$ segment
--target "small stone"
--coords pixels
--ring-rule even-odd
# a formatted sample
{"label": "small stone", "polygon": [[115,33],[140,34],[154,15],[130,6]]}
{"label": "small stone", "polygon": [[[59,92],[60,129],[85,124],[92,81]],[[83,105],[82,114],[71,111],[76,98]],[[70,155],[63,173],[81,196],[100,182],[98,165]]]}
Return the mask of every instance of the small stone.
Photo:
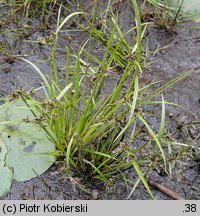
{"label": "small stone", "polygon": [[92,190],[92,198],[93,200],[97,200],[99,196],[99,191],[97,189],[93,189],[95,190]]}
{"label": "small stone", "polygon": [[198,128],[194,127],[196,126],[191,125],[190,127],[189,125],[188,132],[189,134],[192,139],[196,139],[199,134],[199,132]]}

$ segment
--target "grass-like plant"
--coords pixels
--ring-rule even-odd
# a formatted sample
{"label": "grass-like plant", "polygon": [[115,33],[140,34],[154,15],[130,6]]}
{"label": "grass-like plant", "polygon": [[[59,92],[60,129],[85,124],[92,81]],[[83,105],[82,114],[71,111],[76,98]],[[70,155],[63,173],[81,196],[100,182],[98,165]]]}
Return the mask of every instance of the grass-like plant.
{"label": "grass-like plant", "polygon": [[179,20],[184,20],[182,19],[190,16],[184,12],[183,12],[182,8],[184,0],[174,2],[169,0],[162,1],[158,0],[148,0],[149,3],[153,6],[152,9],[153,12],[151,12],[154,17],[152,20],[161,28],[166,29],[170,34],[174,29],[175,25],[181,21]]}
{"label": "grass-like plant", "polygon": [[43,16],[47,13],[50,13],[50,10],[57,4],[57,0],[12,0],[8,1],[2,0],[3,3],[10,3],[8,4],[11,9],[12,14],[13,14],[19,11],[20,12],[22,12],[24,16],[38,16],[40,13],[40,17],[45,17]]}
{"label": "grass-like plant", "polygon": [[[136,30],[137,34],[135,44],[129,45],[118,26],[117,19],[113,18],[113,24],[112,29],[106,41],[102,38],[100,33],[93,29],[89,31],[90,39],[95,35],[97,39],[104,43],[105,49],[103,56],[99,58],[93,56],[90,51],[90,45],[88,49],[85,48],[90,42],[86,41],[76,54],[71,54],[70,50],[66,46],[66,75],[65,86],[60,84],[56,60],[56,47],[60,31],[67,21],[72,17],[80,14],[85,15],[81,12],[76,12],[71,14],[60,23],[61,6],[59,11],[57,28],[54,34],[54,45],[52,49],[52,57],[50,77],[45,76],[43,72],[34,64],[23,58],[21,59],[33,66],[42,79],[44,84],[43,88],[44,92],[44,96],[39,99],[34,98],[28,93],[20,92],[21,98],[30,109],[34,116],[36,121],[46,133],[49,138],[55,145],[57,150],[54,153],[58,159],[65,162],[67,175],[72,176],[72,171],[76,170],[77,173],[84,178],[95,178],[107,182],[113,175],[122,174],[126,183],[128,181],[122,172],[132,167],[137,173],[139,177],[131,193],[141,180],[152,198],[154,198],[145,178],[145,173],[142,167],[145,167],[143,161],[140,161],[136,155],[143,149],[152,143],[152,147],[162,159],[166,173],[168,164],[166,158],[163,148],[162,141],[165,125],[165,107],[166,103],[163,98],[160,102],[151,100],[156,94],[160,94],[165,89],[191,73],[192,70],[184,74],[165,85],[150,93],[147,91],[151,85],[140,88],[138,75],[142,69],[141,57],[142,47],[141,42],[144,30],[141,23],[139,11],[136,0],[132,0],[135,13],[136,25]],[[145,112],[141,107],[148,104],[161,104],[162,108],[161,123],[158,132],[154,132],[148,121],[145,117]],[[113,62],[121,65],[122,70],[121,77],[114,85],[112,91],[102,95],[101,90],[107,78],[108,72]],[[150,138],[146,143],[132,148],[132,143],[142,131],[144,126]],[[121,47],[126,48],[126,51],[132,58],[125,58],[123,51],[120,51]],[[130,85],[124,90],[128,78]],[[70,62],[73,57],[75,61],[74,65]],[[91,81],[91,77],[96,78]],[[131,132],[127,134],[128,129]],[[87,62],[83,59],[86,58]]]}

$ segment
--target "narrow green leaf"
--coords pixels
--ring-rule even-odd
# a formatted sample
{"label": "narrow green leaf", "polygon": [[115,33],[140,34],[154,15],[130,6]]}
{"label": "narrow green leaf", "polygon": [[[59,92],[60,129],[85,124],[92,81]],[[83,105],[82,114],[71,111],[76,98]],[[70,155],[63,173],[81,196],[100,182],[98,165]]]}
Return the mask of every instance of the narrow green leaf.
{"label": "narrow green leaf", "polygon": [[129,120],[132,119],[133,116],[135,111],[137,99],[138,99],[138,90],[139,92],[138,85],[138,76],[135,77],[134,86],[134,91],[132,103],[131,108],[130,117],[129,115]]}
{"label": "narrow green leaf", "polygon": [[195,69],[192,69],[184,73],[172,80],[163,85],[159,88],[158,88],[154,91],[152,92],[142,99],[144,101],[146,101],[150,99],[156,95],[161,93],[165,90],[173,85],[179,81],[185,78],[195,71]]}
{"label": "narrow green leaf", "polygon": [[77,15],[84,14],[84,12],[75,12],[73,13],[72,13],[66,17],[58,27],[55,33],[55,34],[59,34],[58,33],[60,30],[70,18]]}
{"label": "narrow green leaf", "polygon": [[56,98],[56,100],[60,100],[69,89],[71,88],[72,84],[73,83],[71,83],[67,85],[60,93]]}
{"label": "narrow green leaf", "polygon": [[69,143],[67,147],[66,158],[66,167],[68,176],[71,176],[70,165],[71,154],[72,148],[71,150],[74,138],[74,134],[71,138]]}
{"label": "narrow green leaf", "polygon": [[145,120],[140,114],[137,114],[138,119],[144,124],[148,131],[155,141],[159,150],[160,150],[164,163],[165,169],[166,171],[166,158],[164,152],[160,143],[155,134],[149,125]]}
{"label": "narrow green leaf", "polygon": [[131,161],[133,166],[137,173],[140,179],[144,185],[147,190],[149,194],[152,198],[153,199],[155,199],[151,191],[145,178],[144,177],[144,176],[136,161],[133,159]]}
{"label": "narrow green leaf", "polygon": [[161,121],[158,134],[158,141],[161,142],[161,139],[164,134],[165,124],[165,102],[162,94],[162,108]]}
{"label": "narrow green leaf", "polygon": [[83,159],[84,161],[85,162],[91,166],[95,171],[96,172],[100,175],[101,178],[105,183],[106,179],[106,178],[104,174],[96,167],[95,166],[95,165],[88,161],[89,160]]}

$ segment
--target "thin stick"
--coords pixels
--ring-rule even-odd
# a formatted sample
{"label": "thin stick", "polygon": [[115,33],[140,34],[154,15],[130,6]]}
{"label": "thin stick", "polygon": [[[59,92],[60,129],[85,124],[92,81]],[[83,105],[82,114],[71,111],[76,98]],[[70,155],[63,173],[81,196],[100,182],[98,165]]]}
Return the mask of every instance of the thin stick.
{"label": "thin stick", "polygon": [[149,185],[150,186],[158,190],[164,194],[175,200],[186,200],[178,194],[173,191],[170,189],[158,183],[151,179],[147,179],[147,181]]}

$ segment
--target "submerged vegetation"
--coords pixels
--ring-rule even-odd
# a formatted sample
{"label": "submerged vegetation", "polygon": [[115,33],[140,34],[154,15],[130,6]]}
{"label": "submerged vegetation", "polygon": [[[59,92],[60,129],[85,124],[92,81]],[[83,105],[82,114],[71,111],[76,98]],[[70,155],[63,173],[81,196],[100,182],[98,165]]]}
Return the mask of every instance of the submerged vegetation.
{"label": "submerged vegetation", "polygon": [[[62,18],[63,4],[59,6],[56,29],[51,35],[51,42],[50,71],[49,76],[38,68],[34,63],[21,56],[14,57],[31,65],[43,80],[42,93],[41,89],[29,92],[19,89],[11,96],[10,101],[19,97],[30,111],[31,119],[27,116],[26,123],[28,125],[34,122],[40,126],[50,141],[55,144],[55,151],[45,152],[56,157],[58,163],[62,163],[69,177],[79,176],[83,179],[97,179],[106,183],[115,176],[121,176],[125,183],[134,186],[129,196],[133,193],[139,182],[143,183],[151,197],[154,198],[146,179],[148,172],[158,166],[162,168],[166,174],[171,175],[173,168],[172,164],[176,159],[173,150],[179,151],[180,146],[187,147],[191,144],[182,144],[169,137],[165,131],[166,119],[165,109],[167,105],[176,106],[172,102],[166,101],[161,94],[169,87],[194,72],[195,68],[188,71],[153,91],[150,89],[156,83],[151,83],[147,85],[141,85],[139,77],[149,65],[148,59],[143,55],[145,51],[142,45],[142,41],[149,24],[141,21],[142,17],[136,0],[131,0],[135,19],[135,26],[126,33],[122,32],[118,23],[118,16],[113,11],[109,1],[108,6],[105,11],[107,22],[96,25],[94,16],[96,8],[94,3],[92,17],[83,11],[69,14],[66,18]],[[84,17],[84,24],[75,22],[81,32],[87,33],[88,38],[79,48],[77,52],[73,52],[67,45],[65,48],[66,57],[65,74],[65,83],[61,82],[59,76],[57,53],[57,47],[60,35],[67,22],[78,17]],[[15,1],[12,10],[18,11],[22,9],[27,17],[31,9],[36,10],[42,7],[42,17],[50,6],[58,8],[57,1]],[[176,11],[175,17],[168,8],[164,8],[163,14],[157,14],[157,21],[159,16],[160,27],[164,26],[170,32],[177,20],[180,10]],[[158,128],[154,129],[148,120],[149,114],[144,107],[156,105],[161,106],[160,124]],[[103,48],[102,57],[97,57],[92,51],[94,41]],[[137,173],[138,179],[130,180],[126,174],[126,170],[132,169]],[[134,33],[132,45],[127,40],[126,35]],[[107,89],[106,82],[113,82],[112,89]],[[147,150],[149,158],[143,155],[143,150]],[[8,121],[3,124],[16,124]],[[161,95],[160,100],[154,98]],[[103,93],[102,89],[106,89],[106,93]]]}

